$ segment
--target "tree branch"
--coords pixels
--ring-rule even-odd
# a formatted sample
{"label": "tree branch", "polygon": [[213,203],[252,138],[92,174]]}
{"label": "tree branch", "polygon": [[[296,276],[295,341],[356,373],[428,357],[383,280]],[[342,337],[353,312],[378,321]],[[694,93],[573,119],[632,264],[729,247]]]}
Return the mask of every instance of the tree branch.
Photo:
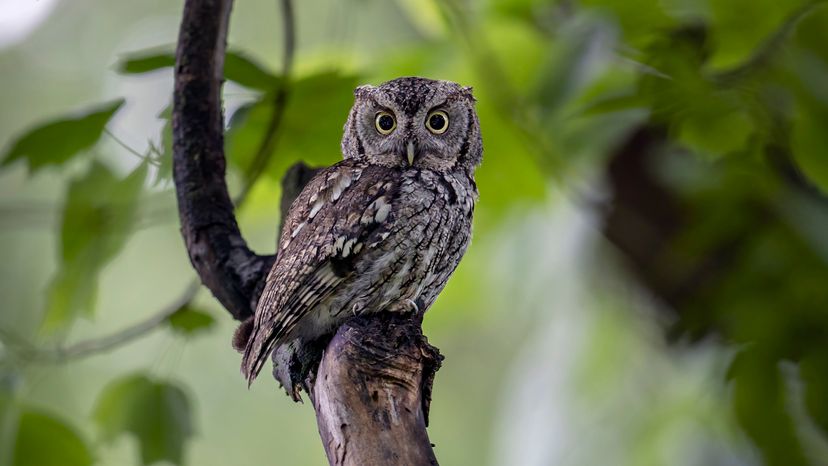
{"label": "tree branch", "polygon": [[442,357],[437,349],[429,345],[422,333],[419,319],[389,312],[354,318],[341,327],[328,345],[319,367],[315,382],[311,381],[311,399],[317,414],[317,422],[329,463],[338,466],[386,465],[436,465],[437,461],[426,431],[427,419],[433,377],[441,363]]}
{"label": "tree branch", "polygon": [[226,167],[223,146],[223,118],[221,102],[221,90],[226,37],[232,0],[186,0],[176,55],[173,118],[173,171],[183,235],[191,261],[202,281],[229,312],[240,321],[252,316],[266,274],[276,257],[257,255],[250,250],[242,237],[234,215],[234,210],[225,181]]}
{"label": "tree branch", "polygon": [[[236,319],[244,319],[251,316],[274,256],[258,256],[248,248],[239,231],[225,180],[221,102],[222,65],[231,0],[186,0],[176,57],[173,121],[174,176],[183,234],[192,263],[204,283]],[[428,344],[422,334],[420,318],[379,313],[354,319],[339,330],[328,345],[317,371],[312,371],[308,381],[320,431],[329,461],[334,465],[401,464],[416,466],[437,464],[425,428],[433,378],[441,359],[438,352]],[[248,181],[264,171],[268,157],[272,154],[287,95],[286,83],[274,97],[275,109],[254,163],[248,173]],[[294,38],[291,0],[282,0],[286,36],[284,62],[285,74],[291,70]],[[304,184],[314,171],[301,165],[287,174],[286,183]]]}

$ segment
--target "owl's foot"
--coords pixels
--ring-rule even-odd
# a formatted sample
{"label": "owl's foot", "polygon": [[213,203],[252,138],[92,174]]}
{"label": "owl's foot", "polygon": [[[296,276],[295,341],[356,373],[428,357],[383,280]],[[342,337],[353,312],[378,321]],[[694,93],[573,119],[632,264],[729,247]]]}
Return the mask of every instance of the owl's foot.
{"label": "owl's foot", "polygon": [[295,402],[303,402],[300,393],[303,390],[309,393],[309,389],[313,384],[316,372],[325,349],[330,339],[330,335],[310,342],[303,342],[299,339],[286,344],[278,346],[272,353],[273,367],[273,376],[281,385]]}

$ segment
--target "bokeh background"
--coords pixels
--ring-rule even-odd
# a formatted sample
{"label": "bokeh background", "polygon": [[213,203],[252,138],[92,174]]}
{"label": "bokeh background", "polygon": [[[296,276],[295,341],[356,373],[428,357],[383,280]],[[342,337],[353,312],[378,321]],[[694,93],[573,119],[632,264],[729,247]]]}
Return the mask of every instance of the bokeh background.
{"label": "bokeh background", "polygon": [[[231,22],[225,92],[230,187],[234,194],[251,187],[237,218],[254,251],[273,251],[279,219],[280,178],[295,161],[324,166],[339,159],[339,138],[355,86],[410,74],[452,80],[475,88],[485,145],[473,245],[445,291],[425,319],[426,335],[447,357],[436,381],[429,433],[443,465],[827,465],[828,449],[828,4],[794,0],[305,0],[295,3],[296,50],[289,76],[282,69],[285,42],[282,9],[276,0],[237,0]],[[205,289],[189,293],[194,276],[180,238],[170,177],[169,116],[172,82],[170,63],[183,2],[164,0],[0,0],[0,458],[0,465],[308,465],[326,465],[310,404],[295,405],[265,376],[248,391],[238,371],[240,356],[229,346],[235,324]],[[272,148],[261,151],[276,94],[287,83],[288,102]],[[261,177],[250,177],[256,159],[268,161]]]}

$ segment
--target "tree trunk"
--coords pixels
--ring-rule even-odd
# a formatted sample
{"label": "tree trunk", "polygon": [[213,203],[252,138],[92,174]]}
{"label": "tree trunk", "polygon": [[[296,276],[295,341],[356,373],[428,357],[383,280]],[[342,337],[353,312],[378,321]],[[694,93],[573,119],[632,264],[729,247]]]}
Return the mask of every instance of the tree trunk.
{"label": "tree trunk", "polygon": [[[176,56],[173,120],[173,166],[182,232],[191,261],[203,282],[235,319],[245,320],[253,314],[267,274],[276,256],[259,256],[247,247],[236,222],[233,205],[226,186],[221,93],[226,38],[232,0],[186,0]],[[413,466],[437,464],[426,430],[432,380],[441,360],[440,353],[426,342],[419,317],[379,313],[355,318],[341,327],[328,344],[316,373],[308,382],[320,432],[330,465],[402,465]],[[298,176],[296,184],[307,181],[306,177]]]}
{"label": "tree trunk", "polygon": [[330,464],[339,466],[380,465],[437,465],[426,431],[431,382],[441,360],[439,352],[428,344],[421,332],[420,322],[409,317],[388,313],[353,319],[341,327],[327,347],[318,370],[311,397],[317,416],[318,427]]}

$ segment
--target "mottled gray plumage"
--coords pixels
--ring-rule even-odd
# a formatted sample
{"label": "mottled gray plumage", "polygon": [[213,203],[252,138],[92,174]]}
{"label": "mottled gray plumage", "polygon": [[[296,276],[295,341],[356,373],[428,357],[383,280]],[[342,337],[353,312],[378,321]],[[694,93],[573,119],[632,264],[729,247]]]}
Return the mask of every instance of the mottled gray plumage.
{"label": "mottled gray plumage", "polygon": [[[471,90],[450,82],[416,78],[399,78],[376,87],[362,86],[355,90],[355,103],[346,122],[342,145],[344,160],[316,174],[292,204],[282,230],[276,260],[268,277],[254,317],[253,327],[244,349],[242,372],[252,383],[273,349],[294,348],[331,332],[353,315],[381,310],[426,312],[456,268],[470,241],[473,208],[478,195],[473,174],[482,157],[482,143]],[[284,387],[295,397],[297,387]],[[396,125],[384,135],[390,125],[389,115]]]}

